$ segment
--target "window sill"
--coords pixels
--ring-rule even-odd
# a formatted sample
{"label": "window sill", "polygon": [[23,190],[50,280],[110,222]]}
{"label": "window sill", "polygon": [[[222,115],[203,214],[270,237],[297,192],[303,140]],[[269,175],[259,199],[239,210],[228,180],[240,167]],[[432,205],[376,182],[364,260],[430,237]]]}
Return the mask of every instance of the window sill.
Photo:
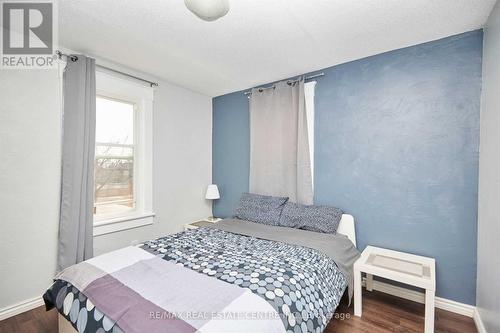
{"label": "window sill", "polygon": [[131,215],[120,217],[103,220],[95,221],[93,231],[93,237],[98,236],[130,229],[145,226],[150,225],[154,223],[154,213],[142,213],[144,214]]}

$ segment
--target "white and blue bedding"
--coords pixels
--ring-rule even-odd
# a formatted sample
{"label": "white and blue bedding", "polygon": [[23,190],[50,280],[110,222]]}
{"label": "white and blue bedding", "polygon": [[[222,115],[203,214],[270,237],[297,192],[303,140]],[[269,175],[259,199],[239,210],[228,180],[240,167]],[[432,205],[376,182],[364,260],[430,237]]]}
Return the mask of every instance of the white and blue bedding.
{"label": "white and blue bedding", "polygon": [[[127,255],[118,251],[71,267],[60,274],[53,285],[44,296],[47,307],[54,307],[69,320],[79,332],[156,332],[168,332],[174,329],[179,332],[205,332],[226,331],[225,324],[230,332],[254,332],[266,327],[268,332],[322,332],[331,318],[345,290],[350,283],[352,265],[359,255],[353,244],[345,236],[318,233],[288,228],[276,227],[239,220],[225,220],[210,227],[187,231],[146,242],[141,248],[128,249],[131,263],[126,263]],[[150,318],[152,310],[176,315],[174,319]],[[244,316],[238,326],[238,319],[222,320],[230,309]],[[193,313],[203,313],[212,308],[221,310],[199,318],[193,318]],[[115,294],[109,290],[119,290]]]}

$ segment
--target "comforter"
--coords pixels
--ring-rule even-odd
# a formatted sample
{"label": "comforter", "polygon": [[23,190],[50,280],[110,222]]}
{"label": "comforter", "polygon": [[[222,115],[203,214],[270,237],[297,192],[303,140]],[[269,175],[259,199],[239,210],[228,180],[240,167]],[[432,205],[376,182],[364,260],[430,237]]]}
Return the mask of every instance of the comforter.
{"label": "comforter", "polygon": [[67,268],[56,276],[54,284],[43,296],[48,309],[54,307],[69,320],[78,332],[131,332],[135,333],[156,332],[323,332],[352,278],[352,265],[359,255],[353,244],[344,236],[323,234],[287,228],[274,227],[240,220],[225,220],[211,226],[183,232],[146,242],[140,247],[129,247],[105,254]]}

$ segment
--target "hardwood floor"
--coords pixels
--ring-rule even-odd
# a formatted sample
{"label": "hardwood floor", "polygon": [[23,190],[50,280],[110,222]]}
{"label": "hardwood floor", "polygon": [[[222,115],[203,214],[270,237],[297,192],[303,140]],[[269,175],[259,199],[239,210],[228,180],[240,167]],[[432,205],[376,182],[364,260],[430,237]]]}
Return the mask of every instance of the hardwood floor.
{"label": "hardwood floor", "polygon": [[[363,318],[353,317],[353,307],[347,307],[347,299],[343,299],[336,313],[336,318],[332,319],[324,333],[379,333],[383,332],[416,333],[422,333],[424,325],[424,305],[372,291],[363,293]],[[43,306],[0,322],[0,333],[57,333],[57,312],[53,310],[46,312]],[[473,319],[442,310],[436,309],[435,333],[477,333]]]}
{"label": "hardwood floor", "polygon": [[46,312],[43,306],[15,316],[2,321],[0,321],[0,333],[57,333],[58,330],[57,313],[54,309],[50,311]]}
{"label": "hardwood floor", "polygon": [[[422,333],[424,330],[424,305],[385,294],[376,291],[370,292],[363,290],[363,313],[361,318],[353,316],[353,306],[347,307],[347,299],[344,298],[336,311],[337,317],[342,315],[347,319],[336,318],[332,319],[324,333],[379,333],[383,332],[416,333]],[[468,317],[439,309],[436,309],[435,318],[435,333],[477,333],[473,319]]]}

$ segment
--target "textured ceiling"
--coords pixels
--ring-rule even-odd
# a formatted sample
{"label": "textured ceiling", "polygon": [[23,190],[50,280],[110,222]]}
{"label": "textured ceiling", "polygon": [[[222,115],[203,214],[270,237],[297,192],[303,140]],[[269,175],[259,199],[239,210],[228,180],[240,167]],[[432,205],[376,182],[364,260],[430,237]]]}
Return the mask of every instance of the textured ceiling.
{"label": "textured ceiling", "polygon": [[323,68],[363,57],[452,35],[482,27],[494,5],[495,0],[263,0],[231,0],[231,9],[226,16],[214,22],[203,22],[185,8],[183,0],[59,0],[59,34],[60,44],[70,49],[94,55],[155,76],[211,96],[215,96]]}

